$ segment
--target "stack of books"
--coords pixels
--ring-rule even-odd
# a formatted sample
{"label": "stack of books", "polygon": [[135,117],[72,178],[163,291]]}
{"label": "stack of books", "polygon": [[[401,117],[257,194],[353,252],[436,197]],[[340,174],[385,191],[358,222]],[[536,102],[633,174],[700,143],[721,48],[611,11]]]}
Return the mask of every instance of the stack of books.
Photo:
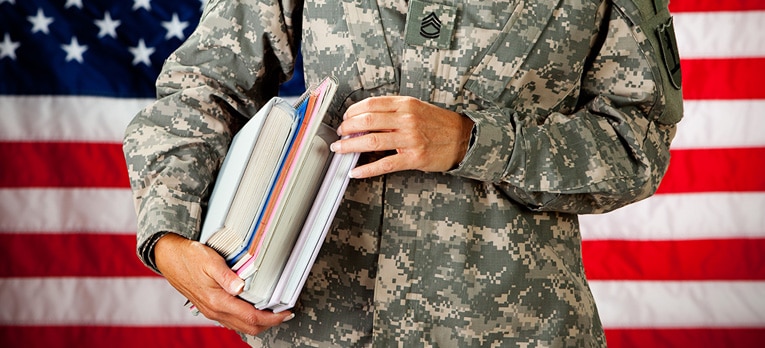
{"label": "stack of books", "polygon": [[311,88],[294,104],[277,97],[269,101],[235,136],[220,170],[209,203],[209,208],[203,224],[200,240],[220,253],[231,267],[246,283],[240,297],[252,303],[259,309],[269,309],[279,312],[293,307],[309,273],[328,230],[349,180],[349,172],[355,165],[359,154],[333,154],[328,146],[338,139],[337,132],[322,121],[337,87],[336,79],[327,78],[320,84]]}

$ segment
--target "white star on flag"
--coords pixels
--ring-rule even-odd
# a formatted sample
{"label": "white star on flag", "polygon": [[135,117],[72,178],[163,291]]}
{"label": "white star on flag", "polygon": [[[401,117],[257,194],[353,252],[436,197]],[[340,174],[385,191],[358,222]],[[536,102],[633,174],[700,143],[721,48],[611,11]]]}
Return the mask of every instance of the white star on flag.
{"label": "white star on flag", "polygon": [[134,10],[136,10],[140,8],[144,8],[145,10],[150,11],[151,9],[151,7],[150,0],[134,0],[134,4],[132,8]]}
{"label": "white star on flag", "polygon": [[[122,145],[125,128],[142,108],[156,100],[155,83],[163,61],[184,41],[166,38],[162,21],[170,21],[174,12],[187,23],[189,34],[198,25],[201,3],[220,0],[84,0],[82,9],[66,5],[69,0],[0,0],[0,285],[0,347],[49,347],[106,348],[179,346],[185,348],[242,346],[242,338],[204,318],[189,315],[181,305],[187,300],[136,258],[136,218]],[[580,216],[582,266],[586,271],[610,347],[707,348],[765,348],[765,174],[765,41],[765,0],[670,0],[682,67],[685,116],[671,145],[672,159],[666,176],[655,196],[606,214]],[[98,38],[97,20],[106,21],[107,10],[113,22],[120,21],[116,39]],[[87,44],[83,62],[66,61],[62,44],[81,49]],[[297,83],[285,96],[299,95],[304,89]],[[601,1],[620,14],[613,4],[637,1]],[[294,75],[303,81],[302,70],[296,65]],[[135,53],[146,55],[132,63]]]}
{"label": "white star on flag", "polygon": [[176,37],[182,40],[185,39],[185,34],[184,36],[183,30],[188,26],[188,22],[180,22],[177,13],[174,13],[170,22],[162,22],[162,26],[167,30],[167,35],[166,33],[165,39],[169,39],[173,37]]}
{"label": "white star on flag", "polygon": [[65,59],[68,62],[72,60],[75,60],[80,63],[83,63],[84,60],[82,55],[87,49],[88,45],[80,45],[76,37],[72,37],[69,45],[60,45],[66,51],[67,55]]}
{"label": "white star on flag", "polygon": [[104,20],[95,20],[95,24],[99,27],[98,37],[101,38],[105,36],[110,36],[116,39],[117,35],[116,33],[116,29],[121,23],[121,21],[112,19],[110,13],[107,11],[104,16]]}
{"label": "white star on flag", "polygon": [[64,8],[68,8],[72,6],[82,9],[83,7],[83,5],[82,0],[67,0],[65,5]]}
{"label": "white star on flag", "polygon": [[49,34],[49,25],[54,21],[52,17],[46,17],[41,7],[37,12],[36,16],[28,16],[27,19],[34,25],[30,32],[34,33],[40,31],[46,34]]}
{"label": "white star on flag", "polygon": [[0,59],[5,58],[3,57],[8,57],[13,60],[16,60],[15,50],[21,45],[17,42],[12,41],[9,34],[5,33],[3,42],[0,45]]}
{"label": "white star on flag", "polygon": [[155,49],[151,47],[147,47],[143,39],[140,39],[138,45],[138,46],[129,48],[130,53],[133,54],[134,58],[132,62],[133,65],[137,65],[144,62],[147,66],[151,66],[150,55],[154,53]]}

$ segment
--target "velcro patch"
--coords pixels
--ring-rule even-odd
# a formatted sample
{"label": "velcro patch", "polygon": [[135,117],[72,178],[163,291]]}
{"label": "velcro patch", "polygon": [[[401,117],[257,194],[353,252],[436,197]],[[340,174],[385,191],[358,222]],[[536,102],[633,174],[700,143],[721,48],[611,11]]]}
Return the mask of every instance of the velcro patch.
{"label": "velcro patch", "polygon": [[665,67],[667,70],[672,86],[676,89],[680,89],[682,85],[682,77],[680,63],[680,59],[678,51],[673,22],[673,18],[671,16],[667,22],[661,25],[655,30],[658,37],[662,56]]}
{"label": "velcro patch", "polygon": [[412,0],[409,4],[406,27],[405,42],[409,45],[443,49],[450,49],[454,31],[457,11],[456,7],[442,4],[435,4],[417,0]]}

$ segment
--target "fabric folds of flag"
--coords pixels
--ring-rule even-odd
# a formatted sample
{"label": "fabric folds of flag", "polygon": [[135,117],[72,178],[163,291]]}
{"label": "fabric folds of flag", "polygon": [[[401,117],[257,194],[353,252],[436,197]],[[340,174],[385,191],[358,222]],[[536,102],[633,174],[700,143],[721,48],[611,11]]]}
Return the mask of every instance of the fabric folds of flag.
{"label": "fabric folds of flag", "polygon": [[[131,118],[154,98],[154,81],[164,58],[190,34],[201,14],[201,0],[143,0],[125,1],[91,0],[0,0],[0,243],[0,347],[38,347],[245,346],[238,336],[203,318],[191,316],[183,307],[184,299],[161,278],[148,270],[135,257],[135,218],[121,146],[123,130]],[[672,0],[673,11],[682,61],[686,113],[672,148],[672,164],[656,196],[608,214],[582,217],[584,261],[611,347],[752,347],[765,343],[765,166],[765,56],[765,2],[754,0]]]}
{"label": "fabric folds of flag", "polygon": [[765,192],[765,90],[762,86],[765,68],[765,2],[753,0],[672,0],[669,5],[674,17],[682,64],[685,114],[672,147],[672,157],[668,173],[654,197],[605,215],[582,217],[583,255],[586,269],[611,347],[751,347],[765,345]]}

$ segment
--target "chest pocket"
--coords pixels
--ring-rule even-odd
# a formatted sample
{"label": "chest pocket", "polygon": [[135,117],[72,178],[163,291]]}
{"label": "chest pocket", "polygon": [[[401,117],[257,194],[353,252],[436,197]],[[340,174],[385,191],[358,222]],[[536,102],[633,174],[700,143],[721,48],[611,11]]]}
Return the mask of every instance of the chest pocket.
{"label": "chest pocket", "polygon": [[382,23],[376,1],[372,0],[343,1],[346,21],[356,59],[356,64],[360,80],[363,88],[369,90],[395,81],[395,72],[390,54],[390,49],[385,39]]}
{"label": "chest pocket", "polygon": [[585,21],[591,26],[592,20],[577,17],[584,15],[587,11],[563,4],[563,1],[544,1],[524,0],[519,2],[497,40],[492,45],[470,75],[465,88],[485,100],[500,106],[512,107],[519,111],[536,112],[553,108],[577,84],[583,68],[578,62],[583,62],[587,52],[591,32],[580,32],[576,25]]}

